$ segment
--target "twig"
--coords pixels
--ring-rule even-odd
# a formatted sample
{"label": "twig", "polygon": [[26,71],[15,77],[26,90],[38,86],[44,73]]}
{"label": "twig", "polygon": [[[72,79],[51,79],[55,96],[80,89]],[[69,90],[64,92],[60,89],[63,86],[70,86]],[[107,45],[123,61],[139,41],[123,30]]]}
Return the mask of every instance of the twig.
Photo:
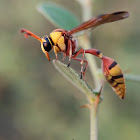
{"label": "twig", "polygon": [[[92,105],[89,107],[90,113],[90,140],[97,140],[97,103],[95,106],[95,100],[93,103],[89,103]],[[98,91],[101,87],[100,80],[98,74],[98,68],[97,64],[93,55],[87,55],[86,58],[88,62],[90,70],[94,80],[95,86],[95,87]],[[85,21],[91,18],[92,16],[92,0],[77,0],[81,5],[82,6],[83,16],[83,21]],[[80,44],[82,44],[82,46],[84,49],[88,49],[92,48],[89,40],[89,37],[85,34],[83,38],[81,39],[83,40],[79,40]]]}

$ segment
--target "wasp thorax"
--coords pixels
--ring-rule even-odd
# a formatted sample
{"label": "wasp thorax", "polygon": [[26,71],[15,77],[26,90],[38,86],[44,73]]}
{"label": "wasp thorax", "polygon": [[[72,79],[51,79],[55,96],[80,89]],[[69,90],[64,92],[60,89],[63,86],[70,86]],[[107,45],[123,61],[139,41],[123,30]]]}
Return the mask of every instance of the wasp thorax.
{"label": "wasp thorax", "polygon": [[52,49],[53,44],[51,40],[47,35],[46,37],[42,38],[43,46],[44,50],[48,52]]}

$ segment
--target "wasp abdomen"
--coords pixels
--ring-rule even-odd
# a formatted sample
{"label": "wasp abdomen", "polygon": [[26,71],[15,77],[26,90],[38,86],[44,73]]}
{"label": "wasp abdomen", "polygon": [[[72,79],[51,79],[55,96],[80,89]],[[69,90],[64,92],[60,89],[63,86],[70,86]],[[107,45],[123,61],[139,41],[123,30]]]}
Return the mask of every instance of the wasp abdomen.
{"label": "wasp abdomen", "polygon": [[126,89],[124,77],[120,67],[117,63],[117,62],[112,59],[108,57],[103,57],[102,61],[103,63],[102,62],[104,76],[105,76],[107,80],[112,87],[113,89],[120,98],[123,99],[125,95]]}

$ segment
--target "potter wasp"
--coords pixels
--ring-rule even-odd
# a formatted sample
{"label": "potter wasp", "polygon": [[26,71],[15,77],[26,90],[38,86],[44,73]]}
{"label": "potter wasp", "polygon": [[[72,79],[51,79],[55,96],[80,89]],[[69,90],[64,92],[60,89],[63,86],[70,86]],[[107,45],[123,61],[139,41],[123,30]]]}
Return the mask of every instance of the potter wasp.
{"label": "potter wasp", "polygon": [[[49,51],[53,49],[54,52],[56,57],[56,61],[58,58],[57,53],[63,53],[63,61],[67,55],[69,58],[68,66],[70,65],[71,59],[78,61],[80,61],[81,67],[81,79],[85,74],[85,72],[88,65],[88,62],[84,58],[85,53],[88,53],[94,55],[98,57],[102,60],[102,67],[103,73],[106,78],[106,79],[112,87],[118,96],[122,99],[123,99],[126,91],[126,89],[124,77],[120,67],[114,60],[108,57],[104,56],[103,55],[101,52],[95,49],[81,49],[77,51],[78,42],[76,38],[72,35],[74,34],[81,31],[91,28],[94,28],[98,26],[103,24],[112,22],[127,18],[129,14],[125,11],[119,11],[121,12],[116,12],[114,13],[101,15],[97,17],[94,17],[87,21],[72,29],[68,31],[64,29],[57,29],[51,32],[49,36],[47,36],[47,35],[42,38],[41,38],[33,33],[26,29],[22,29],[21,32],[22,33],[26,32],[25,33],[25,37],[28,38],[28,36],[31,36],[35,38],[41,42],[41,48],[43,52],[46,56],[50,62]],[[82,58],[80,58],[76,57],[80,54],[82,54]],[[83,63],[87,64],[86,65],[84,69],[83,68]]]}

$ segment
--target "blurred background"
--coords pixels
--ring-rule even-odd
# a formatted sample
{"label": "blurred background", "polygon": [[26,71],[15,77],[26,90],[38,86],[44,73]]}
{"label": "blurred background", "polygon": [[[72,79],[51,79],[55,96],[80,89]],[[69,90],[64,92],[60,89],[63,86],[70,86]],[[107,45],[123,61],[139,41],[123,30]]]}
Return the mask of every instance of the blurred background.
{"label": "blurred background", "polygon": [[[21,28],[26,28],[41,37],[42,37],[56,28],[36,10],[37,3],[49,1],[47,0],[36,0],[32,1],[24,0],[0,0],[0,140],[64,140],[88,140],[90,136],[89,131],[89,113],[88,109],[81,109],[80,105],[87,103],[83,94],[70,83],[54,68],[53,64],[46,59],[40,48],[40,43],[33,38],[25,39],[23,35],[19,32]],[[140,34],[139,22],[140,8],[139,9],[140,1],[138,0],[94,0],[93,7],[93,15],[97,15],[107,13],[123,10],[130,11],[130,16],[128,19],[109,24],[104,25],[94,30],[91,37],[93,47],[99,50],[104,54],[116,60],[121,66],[123,71],[129,70],[133,74],[140,75],[140,66],[139,62],[140,56],[140,46],[139,48],[140,40],[139,38]],[[105,84],[104,91],[104,101],[99,105],[98,120],[98,130],[99,140],[133,140],[131,139],[140,140],[140,92],[139,94],[140,88],[139,83],[132,81],[126,81],[127,90],[124,102],[120,100],[108,84]],[[82,18],[82,13],[80,5],[76,0],[49,0],[71,11],[81,20]],[[89,68],[86,73],[88,84],[94,88],[94,85]],[[72,67],[80,73],[80,67],[79,63],[72,61]],[[52,61],[56,57],[51,50],[50,56]],[[101,62],[97,60],[99,67]]]}

